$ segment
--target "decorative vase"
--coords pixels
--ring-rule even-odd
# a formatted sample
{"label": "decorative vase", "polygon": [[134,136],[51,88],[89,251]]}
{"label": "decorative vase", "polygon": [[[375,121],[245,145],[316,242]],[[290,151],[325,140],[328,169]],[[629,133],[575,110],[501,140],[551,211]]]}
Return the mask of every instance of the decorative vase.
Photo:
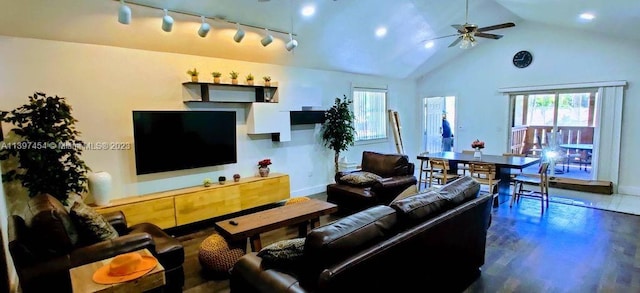
{"label": "decorative vase", "polygon": [[221,176],[218,178],[219,184],[223,185],[225,183],[226,179],[226,178],[225,176]]}
{"label": "decorative vase", "polygon": [[264,84],[266,87],[270,87],[271,86],[271,82],[269,81],[265,81]]}
{"label": "decorative vase", "polygon": [[241,177],[239,174],[234,174],[233,178],[234,180],[234,182],[239,182]]}
{"label": "decorative vase", "polygon": [[250,85],[254,85],[254,81],[252,80],[247,80],[247,84]]}
{"label": "decorative vase", "polygon": [[235,79],[232,79],[231,81],[233,85],[234,83],[234,85],[238,83],[238,81],[236,77]]}
{"label": "decorative vase", "polygon": [[270,167],[259,167],[259,173],[261,177],[268,177],[270,169],[268,168]]}
{"label": "decorative vase", "polygon": [[198,76],[191,76],[192,83],[193,82],[198,82]]}
{"label": "decorative vase", "polygon": [[214,77],[214,83],[219,84],[220,82],[220,77]]}
{"label": "decorative vase", "polygon": [[476,151],[474,153],[474,158],[476,158],[480,159],[482,155],[482,153],[480,149],[476,149]]}
{"label": "decorative vase", "polygon": [[100,206],[104,206],[109,204],[109,194],[111,190],[112,184],[112,178],[110,174],[103,171],[93,173],[89,174],[88,179],[88,183],[89,189],[94,199],[95,204]]}

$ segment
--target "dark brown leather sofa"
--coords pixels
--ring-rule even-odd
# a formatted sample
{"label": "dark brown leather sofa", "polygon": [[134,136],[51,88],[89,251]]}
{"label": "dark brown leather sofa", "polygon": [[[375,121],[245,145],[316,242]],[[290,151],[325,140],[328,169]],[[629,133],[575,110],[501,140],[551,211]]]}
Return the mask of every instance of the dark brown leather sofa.
{"label": "dark brown leather sofa", "polygon": [[480,185],[468,176],[445,185],[440,191],[429,191],[394,202],[389,206],[379,205],[348,216],[313,230],[308,234],[305,240],[302,264],[294,268],[284,268],[269,266],[255,253],[246,254],[232,267],[230,284],[232,292],[461,292],[477,279],[485,259],[486,236],[490,223],[492,194],[479,194]]}
{"label": "dark brown leather sofa", "polygon": [[[377,205],[384,205],[388,204],[399,194],[408,187],[417,183],[417,180],[414,174],[415,165],[409,161],[408,156],[399,154],[383,154],[364,150],[362,158],[361,169],[345,172],[338,172],[335,176],[335,183],[327,185],[327,201],[338,205],[341,213],[349,213],[356,212]],[[364,185],[356,185],[340,180],[346,174],[362,171],[373,173],[383,178],[372,183]]]}
{"label": "dark brown leather sofa", "polygon": [[23,215],[10,215],[8,221],[8,236],[9,248],[18,276],[22,293],[38,292],[71,292],[69,269],[96,261],[112,257],[122,253],[135,251],[146,248],[158,259],[165,269],[166,283],[163,292],[182,292],[184,281],[183,263],[184,259],[184,250],[181,243],[153,224],[143,223],[128,227],[124,214],[120,212],[115,212],[105,216],[118,232],[120,237],[81,247],[78,232],[67,211],[57,199],[47,194],[41,194],[30,199]]}

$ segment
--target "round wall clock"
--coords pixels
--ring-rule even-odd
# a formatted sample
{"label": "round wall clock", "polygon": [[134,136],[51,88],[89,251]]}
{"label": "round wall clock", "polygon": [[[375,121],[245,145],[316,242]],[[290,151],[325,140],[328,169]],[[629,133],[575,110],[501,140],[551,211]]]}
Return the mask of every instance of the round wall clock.
{"label": "round wall clock", "polygon": [[514,66],[515,66],[519,68],[524,68],[528,66],[532,63],[533,58],[531,53],[528,51],[524,50],[518,52],[514,55],[513,60],[512,59]]}

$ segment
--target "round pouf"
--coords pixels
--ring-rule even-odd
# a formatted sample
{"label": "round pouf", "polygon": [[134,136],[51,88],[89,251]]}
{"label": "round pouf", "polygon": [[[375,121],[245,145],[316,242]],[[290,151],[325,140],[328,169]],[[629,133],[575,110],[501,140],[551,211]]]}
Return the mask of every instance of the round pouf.
{"label": "round pouf", "polygon": [[216,274],[228,274],[229,269],[234,265],[237,260],[245,254],[244,248],[236,247],[230,247],[226,240],[221,236],[217,234],[213,234],[205,239],[200,246],[198,256],[201,266],[206,270]]}
{"label": "round pouf", "polygon": [[310,200],[310,198],[306,197],[294,197],[296,198],[291,198],[286,201],[285,204],[286,205],[288,205],[293,204]]}

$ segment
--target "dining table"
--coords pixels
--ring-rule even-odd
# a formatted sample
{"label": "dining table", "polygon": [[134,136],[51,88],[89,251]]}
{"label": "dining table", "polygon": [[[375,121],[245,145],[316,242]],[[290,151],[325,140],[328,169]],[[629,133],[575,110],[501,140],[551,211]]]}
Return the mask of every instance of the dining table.
{"label": "dining table", "polygon": [[475,157],[473,153],[443,152],[435,153],[423,153],[418,155],[417,159],[422,161],[432,159],[443,159],[449,161],[450,171],[457,174],[457,169],[458,163],[468,163],[475,162],[490,163],[496,165],[496,172],[500,181],[497,186],[497,190],[491,191],[498,196],[494,196],[494,207],[509,200],[511,196],[510,183],[512,170],[520,170],[540,162],[541,158],[537,157],[526,157],[482,154],[480,157]]}

